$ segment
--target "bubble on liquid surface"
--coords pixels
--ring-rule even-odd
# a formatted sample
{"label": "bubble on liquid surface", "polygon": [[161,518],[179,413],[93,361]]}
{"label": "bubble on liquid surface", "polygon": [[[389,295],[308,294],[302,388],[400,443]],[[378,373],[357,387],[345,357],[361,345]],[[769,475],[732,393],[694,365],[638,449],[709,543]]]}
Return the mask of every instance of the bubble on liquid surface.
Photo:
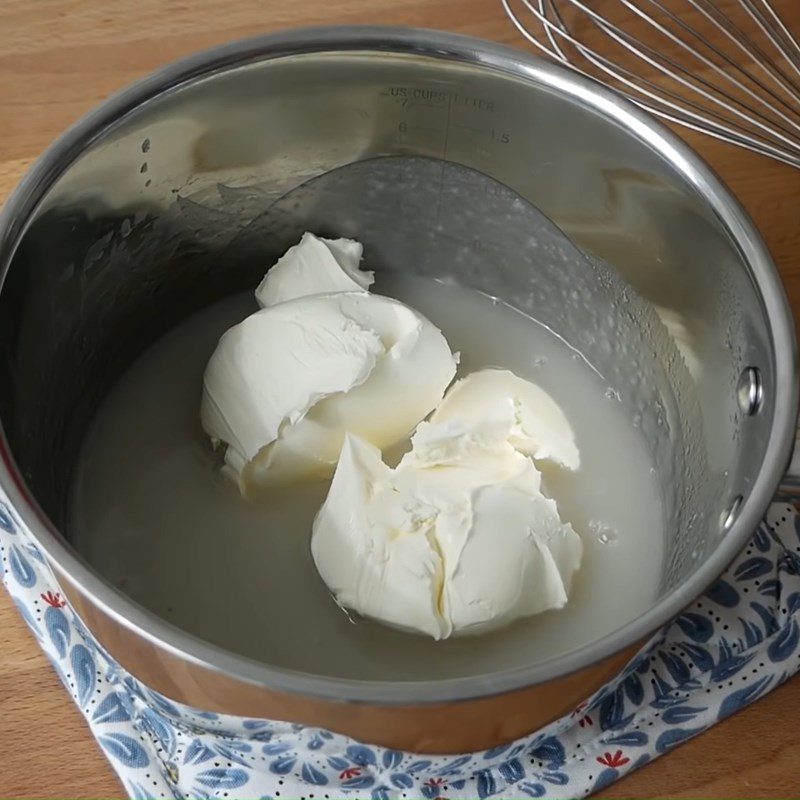
{"label": "bubble on liquid surface", "polygon": [[606,523],[593,520],[589,522],[589,529],[600,544],[607,545],[613,545],[617,543],[619,537],[617,531],[611,526]]}

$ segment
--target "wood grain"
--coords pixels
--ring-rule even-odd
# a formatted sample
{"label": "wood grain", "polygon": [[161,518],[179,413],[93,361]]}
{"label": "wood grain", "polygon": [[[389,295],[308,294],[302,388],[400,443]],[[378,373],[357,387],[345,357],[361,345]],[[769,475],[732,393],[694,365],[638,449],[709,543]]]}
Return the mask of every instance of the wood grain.
{"label": "wood grain", "polygon": [[[147,0],[81,3],[76,0],[2,0],[0,14],[0,200],[4,199],[35,158],[63,129],[113,91],[175,58],[231,39],[296,25],[376,23],[410,25],[454,30],[522,47],[526,46],[504,17],[498,0],[309,0],[293,3],[282,0],[196,0],[191,3]],[[0,797],[124,797],[124,793],[82,719],[5,593],[0,592]],[[606,790],[601,796],[640,798],[800,797],[800,743],[794,725],[800,714],[800,681],[794,680],[750,708]],[[778,263],[795,312],[800,311],[800,173],[690,133],[682,132],[729,184],[759,225]],[[794,30],[800,29],[800,4],[795,0],[776,0],[776,5]]]}

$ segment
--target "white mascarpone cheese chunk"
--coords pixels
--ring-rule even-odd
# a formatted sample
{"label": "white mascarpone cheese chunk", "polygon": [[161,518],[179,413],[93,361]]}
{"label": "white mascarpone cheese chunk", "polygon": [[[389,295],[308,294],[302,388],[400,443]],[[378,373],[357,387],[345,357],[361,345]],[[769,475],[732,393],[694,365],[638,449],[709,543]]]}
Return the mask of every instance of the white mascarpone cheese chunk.
{"label": "white mascarpone cheese chunk", "polygon": [[507,370],[497,369],[485,369],[471,374],[454,383],[430,419],[434,422],[457,420],[469,427],[490,416],[502,416],[510,414],[512,422],[509,441],[516,450],[537,460],[551,460],[573,471],[579,467],[580,459],[572,428],[560,407],[543,389]]}
{"label": "white mascarpone cheese chunk", "polygon": [[339,292],[366,291],[374,282],[374,273],[370,271],[361,271],[359,267],[364,247],[358,242],[346,239],[327,240],[306,232],[298,244],[290,248],[269,270],[255,292],[256,301],[262,308],[303,296]]}
{"label": "white mascarpone cheese chunk", "polygon": [[242,493],[248,495],[262,488],[312,476],[328,476],[334,469],[347,431],[351,432],[380,448],[390,447],[409,435],[417,423],[437,405],[455,373],[456,361],[440,331],[421,315],[401,303],[382,296],[347,292],[302,297],[262,309],[224,333],[206,368],[201,413],[202,426],[212,438],[226,443],[226,464],[237,475]]}
{"label": "white mascarpone cheese chunk", "polygon": [[393,471],[382,460],[379,450],[358,437],[347,434],[329,493],[314,522],[312,541],[312,554],[321,576],[341,605],[394,626],[423,632],[437,639],[445,637],[451,632],[438,609],[443,581],[443,563],[437,548],[433,529],[439,509],[393,487]]}
{"label": "white mascarpone cheese chunk", "polygon": [[561,521],[555,502],[541,494],[540,474],[531,460],[509,444],[512,418],[500,416],[470,427],[458,422],[422,423],[412,440],[413,447],[394,471],[384,464],[379,451],[356,436],[347,436],[329,493],[314,522],[311,550],[319,573],[341,605],[390,625],[425,633],[439,640],[454,634],[481,632],[507,624],[515,619],[562,607],[567,602],[572,576],[581,563],[582,543],[570,525]]}

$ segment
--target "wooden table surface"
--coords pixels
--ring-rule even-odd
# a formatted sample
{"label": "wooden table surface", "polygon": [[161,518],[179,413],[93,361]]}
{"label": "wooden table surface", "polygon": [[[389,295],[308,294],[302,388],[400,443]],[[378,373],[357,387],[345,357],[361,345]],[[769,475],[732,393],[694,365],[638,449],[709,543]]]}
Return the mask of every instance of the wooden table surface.
{"label": "wooden table surface", "polygon": [[[228,40],[295,25],[324,24],[400,24],[453,30],[523,47],[524,42],[504,17],[498,0],[267,0],[196,0],[190,3],[149,0],[112,0],[96,3],[73,0],[1,0],[0,17],[0,203],[39,153],[71,122],[114,91],[171,60]],[[4,592],[0,591],[0,797],[123,797],[123,790],[77,711]],[[800,797],[800,741],[795,726],[800,718],[800,682],[797,678],[753,706],[604,791],[603,796],[646,798]],[[796,313],[800,311],[800,173],[696,135],[683,133],[730,185],[759,225],[777,261]],[[795,30],[800,30],[799,0],[776,0],[776,5]]]}

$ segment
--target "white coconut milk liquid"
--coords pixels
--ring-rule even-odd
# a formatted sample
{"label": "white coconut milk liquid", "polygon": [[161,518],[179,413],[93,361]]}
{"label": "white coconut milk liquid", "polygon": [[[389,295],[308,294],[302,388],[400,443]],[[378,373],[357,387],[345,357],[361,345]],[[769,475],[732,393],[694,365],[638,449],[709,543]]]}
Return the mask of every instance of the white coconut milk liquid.
{"label": "white coconut milk liquid", "polygon": [[188,319],[149,349],[123,376],[100,408],[85,442],[75,486],[72,521],[75,543],[91,564],[134,600],[176,625],[222,647],[285,668],[348,678],[418,680],[486,673],[537,662],[602,637],[646,610],[655,598],[661,576],[663,535],[661,499],[650,459],[617,398],[585,362],[552,333],[529,318],[474,291],[418,277],[381,275],[374,289],[409,304],[440,326],[453,350],[461,351],[460,375],[488,366],[505,367],[541,385],[559,402],[574,428],[582,465],[575,475],[548,468],[545,485],[583,540],[586,551],[567,606],[489,634],[439,642],[366,621],[352,622],[334,602],[314,567],[308,548],[313,518],[326,493],[327,483],[289,488],[268,508],[243,502],[235,486],[219,474],[219,454],[214,454],[198,422],[203,369],[221,333],[256,308],[251,295],[226,300]]}

